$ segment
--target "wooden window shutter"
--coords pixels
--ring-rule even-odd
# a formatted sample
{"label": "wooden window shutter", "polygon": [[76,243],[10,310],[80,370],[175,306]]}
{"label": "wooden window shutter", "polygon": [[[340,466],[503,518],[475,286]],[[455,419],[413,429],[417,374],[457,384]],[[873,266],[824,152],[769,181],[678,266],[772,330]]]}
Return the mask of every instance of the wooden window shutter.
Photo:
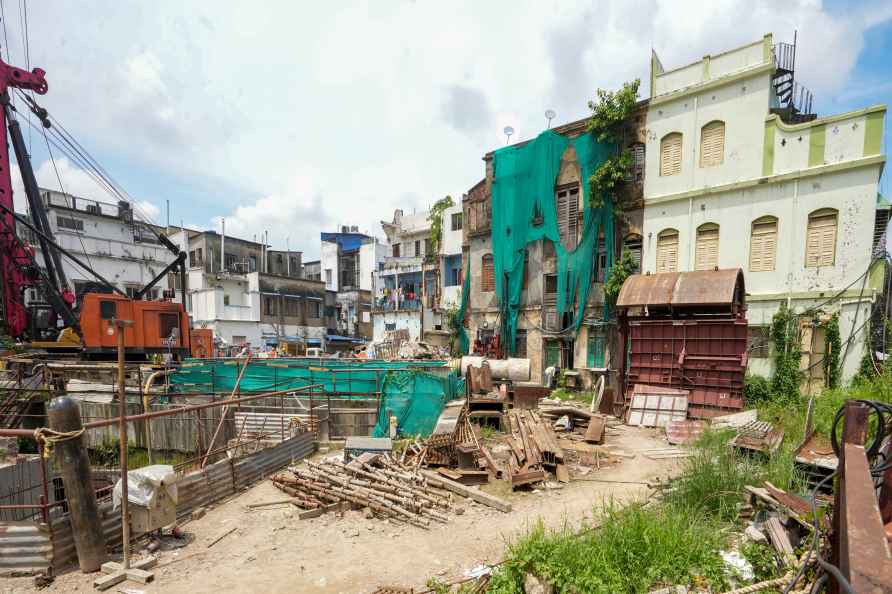
{"label": "wooden window shutter", "polygon": [[659,233],[657,244],[657,273],[670,272],[676,272],[678,268],[678,239],[679,241],[678,231],[669,229]]}
{"label": "wooden window shutter", "polygon": [[837,228],[837,211],[830,209],[824,209],[811,214],[808,221],[806,241],[806,267],[832,266],[835,262],[835,251]]}
{"label": "wooden window shutter", "polygon": [[695,270],[710,270],[718,267],[719,226],[715,224],[710,223],[700,226],[697,230],[697,234],[695,250]]}
{"label": "wooden window shutter", "polygon": [[725,129],[725,124],[720,121],[714,121],[705,125],[701,130],[700,161],[700,167],[706,167],[723,164]]}
{"label": "wooden window shutter", "polygon": [[753,272],[771,271],[775,269],[777,243],[777,219],[773,217],[763,217],[753,222],[751,231],[750,260],[749,270]]}
{"label": "wooden window shutter", "polygon": [[680,173],[681,169],[682,145],[682,133],[671,133],[662,138],[660,149],[660,176],[670,176]]}
{"label": "wooden window shutter", "polygon": [[487,254],[482,257],[481,276],[481,292],[491,292],[495,290],[494,273],[494,266],[493,257],[491,254]]}

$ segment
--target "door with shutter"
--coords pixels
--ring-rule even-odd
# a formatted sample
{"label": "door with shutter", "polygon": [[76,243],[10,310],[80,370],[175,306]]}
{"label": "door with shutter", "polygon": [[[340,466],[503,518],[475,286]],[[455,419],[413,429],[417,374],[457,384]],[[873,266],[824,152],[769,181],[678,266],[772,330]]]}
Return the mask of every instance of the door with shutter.
{"label": "door with shutter", "polygon": [[835,262],[835,249],[837,229],[837,211],[829,209],[814,212],[809,216],[806,241],[806,267],[832,266]]}
{"label": "door with shutter", "polygon": [[677,230],[667,230],[660,233],[657,243],[657,273],[670,272],[676,272],[678,265],[678,248],[679,238]]}
{"label": "door with shutter", "polygon": [[670,133],[663,138],[661,142],[660,165],[660,176],[670,176],[680,173],[681,169],[682,143],[682,133]]}
{"label": "door with shutter", "polygon": [[695,270],[710,270],[718,267],[719,225],[708,223],[700,226],[697,231],[697,236],[695,250]]}
{"label": "door with shutter", "polygon": [[764,217],[757,220],[752,224],[750,254],[750,271],[754,272],[765,271],[771,271],[775,269],[777,238],[777,219],[773,217]]}
{"label": "door with shutter", "polygon": [[720,121],[712,121],[701,128],[700,167],[706,167],[718,165],[723,162],[725,129],[725,124]]}

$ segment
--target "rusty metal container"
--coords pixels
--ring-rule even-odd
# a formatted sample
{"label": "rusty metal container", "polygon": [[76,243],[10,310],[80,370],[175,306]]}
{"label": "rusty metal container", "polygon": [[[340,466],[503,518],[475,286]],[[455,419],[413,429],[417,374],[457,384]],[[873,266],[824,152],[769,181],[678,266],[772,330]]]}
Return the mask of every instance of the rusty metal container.
{"label": "rusty metal container", "polygon": [[747,324],[742,271],[738,269],[632,276],[625,282],[618,301],[621,334],[628,349],[623,372],[623,398],[618,398],[613,411],[622,410],[630,398],[629,390],[636,384],[668,387],[689,391],[688,416],[694,418],[706,418],[740,410],[743,406],[743,390],[747,359]]}

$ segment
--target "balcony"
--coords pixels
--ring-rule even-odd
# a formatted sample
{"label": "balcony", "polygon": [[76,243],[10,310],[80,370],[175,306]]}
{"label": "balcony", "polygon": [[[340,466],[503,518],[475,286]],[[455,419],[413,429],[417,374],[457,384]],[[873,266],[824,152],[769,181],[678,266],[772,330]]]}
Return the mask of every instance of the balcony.
{"label": "balcony", "polygon": [[385,298],[380,298],[375,300],[372,310],[377,313],[384,312],[409,311],[420,311],[421,309],[422,303],[420,299],[403,299],[398,304],[391,299]]}

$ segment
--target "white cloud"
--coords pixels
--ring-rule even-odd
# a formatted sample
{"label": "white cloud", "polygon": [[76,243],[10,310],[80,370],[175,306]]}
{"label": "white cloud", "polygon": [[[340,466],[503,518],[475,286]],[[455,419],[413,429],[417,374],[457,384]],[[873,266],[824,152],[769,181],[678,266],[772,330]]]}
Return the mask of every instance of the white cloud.
{"label": "white cloud", "polygon": [[[45,68],[51,89],[40,101],[95,153],[111,154],[121,163],[137,164],[157,177],[155,204],[169,198],[177,215],[210,226],[226,215],[228,230],[248,238],[268,228],[273,244],[318,253],[318,232],[351,223],[380,234],[379,220],[390,218],[393,209],[420,210],[447,193],[457,197],[483,176],[482,154],[504,144],[503,127],[515,127],[514,142],[531,138],[545,127],[544,110],[557,110],[556,124],[584,116],[597,87],[611,88],[639,76],[646,95],[650,49],[655,48],[668,69],[774,33],[776,41],[792,41],[794,29],[799,31],[798,80],[815,91],[819,108],[845,89],[869,27],[892,17],[892,3],[875,2],[831,14],[820,1],[662,1],[546,2],[484,3],[402,2],[337,5],[280,2],[246,16],[241,2],[189,3],[187,11],[175,0],[123,6],[112,0],[98,0],[95,9],[86,14],[76,4],[36,3],[31,9],[31,64]],[[12,62],[22,62],[18,36],[10,32]],[[201,186],[201,192],[182,191],[184,187]]]}

